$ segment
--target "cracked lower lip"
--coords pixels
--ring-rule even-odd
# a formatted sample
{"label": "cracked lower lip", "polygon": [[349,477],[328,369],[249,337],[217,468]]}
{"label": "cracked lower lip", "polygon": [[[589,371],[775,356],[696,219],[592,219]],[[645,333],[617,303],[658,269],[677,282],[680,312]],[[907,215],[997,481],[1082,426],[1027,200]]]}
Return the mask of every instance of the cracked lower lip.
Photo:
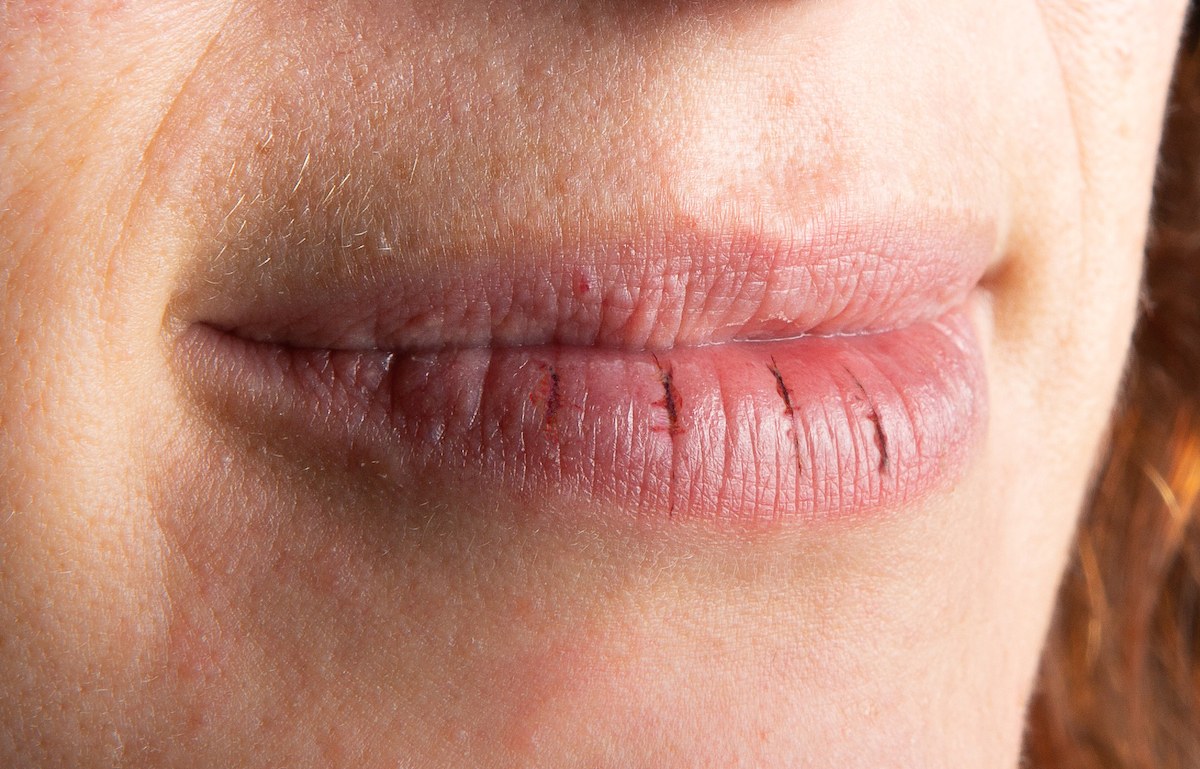
{"label": "cracked lower lip", "polygon": [[363,468],[392,485],[478,490],[520,501],[524,509],[571,510],[583,505],[621,515],[667,519],[706,519],[721,525],[760,528],[795,522],[810,524],[879,515],[945,485],[960,474],[982,432],[987,402],[981,352],[968,313],[967,304],[933,320],[882,333],[723,344],[649,352],[580,347],[500,347],[411,352],[309,349],[249,341],[204,324],[194,324],[180,338],[185,364],[207,400],[243,427],[285,437],[292,449]]}

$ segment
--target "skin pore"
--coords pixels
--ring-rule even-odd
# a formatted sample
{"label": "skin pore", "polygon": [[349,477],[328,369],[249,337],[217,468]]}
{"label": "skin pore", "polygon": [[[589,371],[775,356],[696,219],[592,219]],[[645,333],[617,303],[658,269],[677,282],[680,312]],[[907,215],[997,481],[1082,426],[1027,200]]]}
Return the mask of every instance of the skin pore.
{"label": "skin pore", "polygon": [[0,350],[0,764],[18,766],[1016,766],[1024,711],[1069,539],[1120,380],[1134,317],[1161,115],[1185,4],[1180,0],[865,3],[859,0],[221,3],[131,2],[6,3],[0,71]]}

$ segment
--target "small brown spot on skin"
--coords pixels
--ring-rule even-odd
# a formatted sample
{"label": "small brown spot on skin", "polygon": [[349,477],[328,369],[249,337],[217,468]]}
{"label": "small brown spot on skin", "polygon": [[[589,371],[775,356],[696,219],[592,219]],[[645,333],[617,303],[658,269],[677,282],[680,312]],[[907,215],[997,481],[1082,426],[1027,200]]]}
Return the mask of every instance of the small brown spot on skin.
{"label": "small brown spot on skin", "polygon": [[879,470],[881,474],[886,473],[889,465],[889,456],[886,437],[879,414],[870,397],[857,377],[847,368],[843,366],[862,394],[867,403],[870,410],[868,416],[874,426],[875,442],[880,454]]}
{"label": "small brown spot on skin", "polygon": [[656,356],[652,356],[658,373],[658,377],[664,391],[664,397],[653,404],[665,408],[668,418],[667,432],[673,436],[683,433],[684,429],[680,424],[679,414],[682,406],[682,400],[673,383],[673,371],[669,365],[665,369]]}
{"label": "small brown spot on skin", "polygon": [[784,403],[785,413],[792,422],[792,436],[798,469],[803,471],[803,464],[798,440],[799,430],[795,420],[795,415],[790,393],[779,370],[775,360],[772,355],[769,369],[776,381],[777,391]]}

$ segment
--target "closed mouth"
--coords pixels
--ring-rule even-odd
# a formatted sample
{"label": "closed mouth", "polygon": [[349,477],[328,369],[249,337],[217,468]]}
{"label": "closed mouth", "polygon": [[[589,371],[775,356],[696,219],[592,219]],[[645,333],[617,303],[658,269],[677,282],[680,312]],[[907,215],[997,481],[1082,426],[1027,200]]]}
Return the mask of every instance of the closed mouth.
{"label": "closed mouth", "polygon": [[991,241],[972,232],[857,220],[810,233],[799,247],[752,237],[658,237],[621,249],[604,243],[545,256],[414,266],[316,279],[285,272],[296,288],[269,294],[246,280],[228,291],[243,298],[185,312],[176,338],[182,370],[194,393],[222,419],[392,488],[452,494],[456,488],[506,498],[528,511],[590,509],[655,521],[709,520],[720,527],[755,529],[860,519],[884,513],[948,483],[962,471],[986,421],[986,377],[970,311],[972,293],[991,255]]}

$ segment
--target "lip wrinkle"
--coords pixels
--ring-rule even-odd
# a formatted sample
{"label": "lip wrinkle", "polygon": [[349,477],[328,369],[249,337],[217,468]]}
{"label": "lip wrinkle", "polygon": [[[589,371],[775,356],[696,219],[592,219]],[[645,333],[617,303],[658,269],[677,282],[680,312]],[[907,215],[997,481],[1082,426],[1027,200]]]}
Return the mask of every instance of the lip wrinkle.
{"label": "lip wrinkle", "polygon": [[887,473],[889,460],[886,435],[882,426],[880,418],[877,411],[872,404],[870,417],[874,425],[876,442],[880,453],[880,474]]}
{"label": "lip wrinkle", "polygon": [[878,411],[871,397],[855,374],[848,367],[842,366],[851,378],[867,404],[869,411],[867,417],[873,423],[875,444],[880,455],[879,466],[879,471],[881,475],[887,472],[888,464],[888,457],[887,440]]}
{"label": "lip wrinkle", "polygon": [[666,411],[668,423],[666,428],[671,444],[671,459],[669,469],[669,480],[668,491],[669,503],[668,518],[674,518],[676,489],[678,485],[676,468],[678,464],[678,453],[681,449],[676,438],[685,431],[680,422],[680,412],[682,408],[682,399],[674,383],[674,371],[670,362],[664,367],[655,353],[651,355],[657,373],[657,377],[663,389],[663,398],[653,404],[661,407]]}
{"label": "lip wrinkle", "polygon": [[776,382],[777,391],[784,403],[785,413],[792,425],[791,435],[799,474],[803,475],[804,465],[799,444],[799,432],[800,428],[796,421],[795,410],[791,401],[791,394],[787,386],[773,354],[768,367]]}
{"label": "lip wrinkle", "polygon": [[535,364],[542,372],[542,377],[540,381],[533,389],[529,396],[529,402],[540,408],[542,412],[543,431],[552,442],[557,441],[558,435],[558,414],[563,405],[561,392],[562,388],[562,377],[558,372],[554,364],[546,360],[535,360]]}
{"label": "lip wrinkle", "polygon": [[201,260],[171,302],[170,314],[186,326],[200,321],[251,340],[312,347],[406,351],[559,345],[649,351],[741,341],[775,340],[806,335],[879,333],[933,320],[966,300],[995,254],[995,221],[965,212],[902,209],[881,211],[845,202],[804,222],[776,229],[736,222],[663,223],[631,237],[625,250],[606,237],[503,245],[488,260],[447,264],[414,253],[405,258],[366,251],[343,263],[330,264],[319,280],[296,265],[309,263],[291,253],[263,262],[261,251],[225,249],[226,258]]}
{"label": "lip wrinkle", "polygon": [[530,510],[625,511],[644,519],[700,519],[744,529],[856,519],[879,510],[891,510],[944,483],[971,455],[986,418],[986,383],[981,354],[968,313],[961,307],[936,322],[879,334],[723,344],[671,350],[670,354],[582,347],[468,348],[438,351],[328,350],[250,341],[199,323],[177,338],[191,396],[211,404],[214,418],[277,441],[279,450],[306,462],[344,463],[348,451],[385,475],[397,494],[497,494]]}
{"label": "lip wrinkle", "polygon": [[684,433],[684,429],[680,423],[679,415],[682,405],[682,400],[674,384],[674,374],[670,363],[664,367],[655,353],[652,357],[656,366],[659,380],[664,390],[664,397],[654,404],[664,408],[668,418],[668,425],[666,429],[669,435],[674,436]]}

